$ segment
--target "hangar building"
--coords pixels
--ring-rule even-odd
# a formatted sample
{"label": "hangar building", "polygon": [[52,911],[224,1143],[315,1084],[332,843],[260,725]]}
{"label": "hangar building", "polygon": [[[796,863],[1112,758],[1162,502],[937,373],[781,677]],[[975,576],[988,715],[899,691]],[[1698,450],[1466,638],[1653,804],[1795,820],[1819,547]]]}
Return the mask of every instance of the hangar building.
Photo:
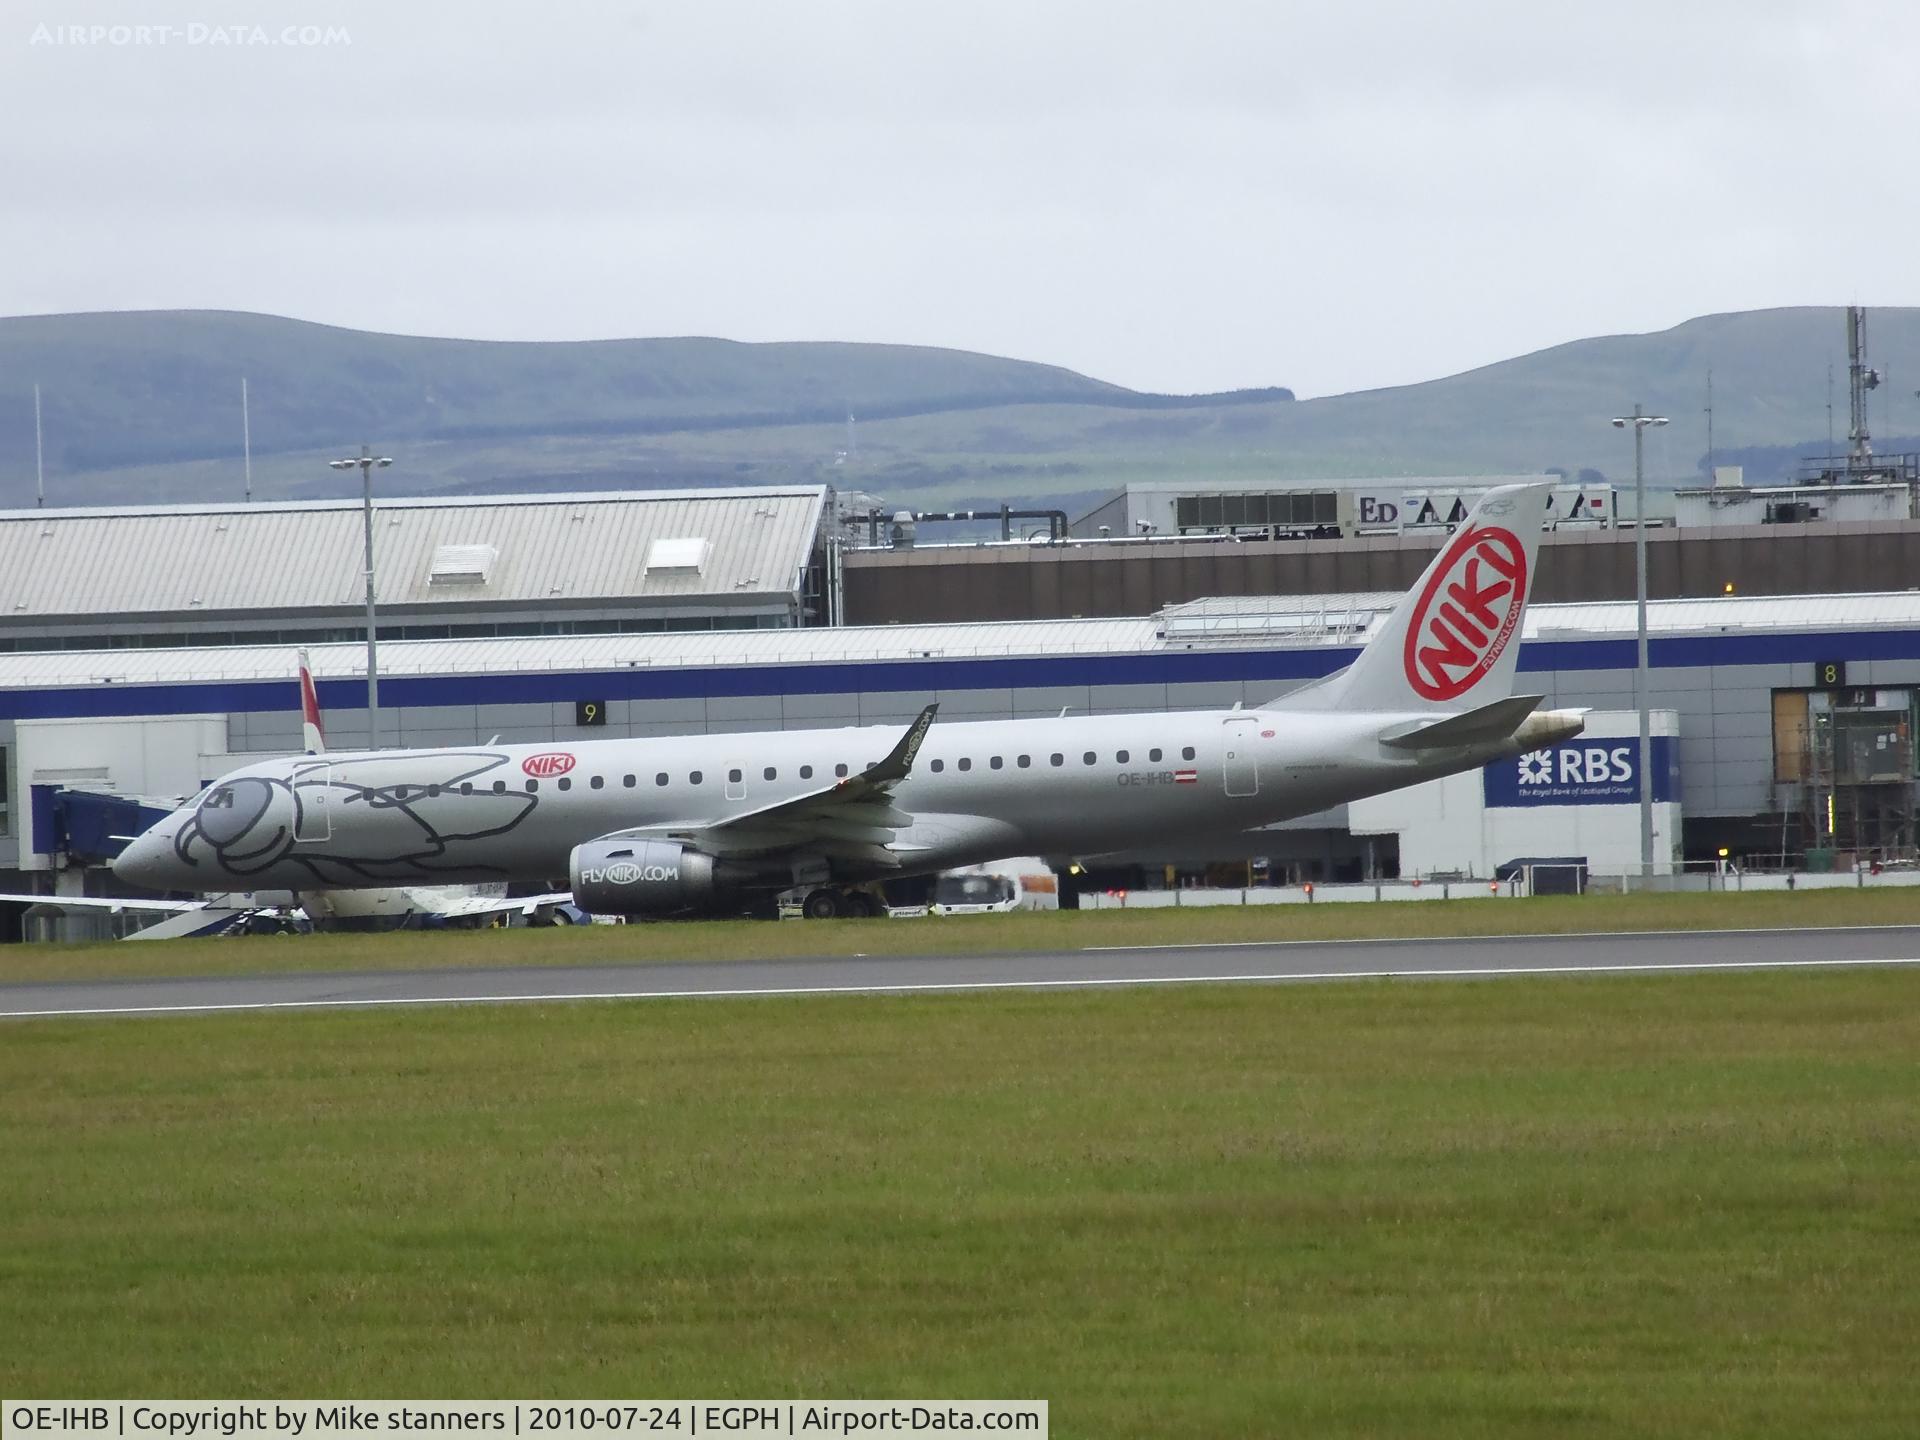
{"label": "hangar building", "polygon": [[[373,536],[380,640],[783,628],[821,622],[831,492],[822,485],[733,489],[376,500]],[[0,511],[0,651],[321,643],[364,639],[364,529],[360,501]]]}

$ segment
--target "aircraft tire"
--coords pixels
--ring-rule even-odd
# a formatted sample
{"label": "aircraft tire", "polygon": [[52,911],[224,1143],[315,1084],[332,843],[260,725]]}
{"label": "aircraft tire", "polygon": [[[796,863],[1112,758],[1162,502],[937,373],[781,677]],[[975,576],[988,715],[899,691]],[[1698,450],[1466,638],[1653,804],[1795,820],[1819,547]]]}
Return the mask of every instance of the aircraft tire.
{"label": "aircraft tire", "polygon": [[843,907],[843,897],[834,890],[822,888],[814,890],[807,895],[802,906],[802,912],[805,918],[812,920],[837,918],[849,912]]}

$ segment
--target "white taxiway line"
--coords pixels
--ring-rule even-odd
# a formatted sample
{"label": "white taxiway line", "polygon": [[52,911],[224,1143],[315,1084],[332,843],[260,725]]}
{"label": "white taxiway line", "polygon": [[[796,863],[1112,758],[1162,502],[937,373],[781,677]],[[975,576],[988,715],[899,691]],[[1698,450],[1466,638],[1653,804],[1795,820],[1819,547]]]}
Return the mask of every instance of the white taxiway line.
{"label": "white taxiway line", "polygon": [[[1079,947],[1082,953],[1133,952],[1196,949],[1281,948],[1297,946],[1355,946],[1360,945],[1493,943],[1590,939],[1618,940],[1716,936],[1777,935],[1785,933],[1781,927],[1745,927],[1721,929],[1670,929],[1611,931],[1523,932],[1509,934],[1433,936],[1374,936],[1286,939],[1259,939]],[[1820,934],[1914,930],[1912,924],[1866,924],[1821,927]],[[1197,908],[1230,910],[1238,907],[1192,907]]]}
{"label": "white taxiway line", "polygon": [[1093,977],[1080,979],[1016,980],[678,990],[385,997],[60,1008],[0,1012],[0,1019],[10,1019],[318,1009],[378,1008],[587,1001],[899,994],[931,992],[1113,988],[1234,983],[1263,983],[1382,979],[1486,978],[1533,975],[1581,975],[1732,970],[1741,971],[1812,968],[1882,968],[1920,965],[1920,957],[1886,958],[1624,963],[1585,965],[1526,966],[1137,977]]}

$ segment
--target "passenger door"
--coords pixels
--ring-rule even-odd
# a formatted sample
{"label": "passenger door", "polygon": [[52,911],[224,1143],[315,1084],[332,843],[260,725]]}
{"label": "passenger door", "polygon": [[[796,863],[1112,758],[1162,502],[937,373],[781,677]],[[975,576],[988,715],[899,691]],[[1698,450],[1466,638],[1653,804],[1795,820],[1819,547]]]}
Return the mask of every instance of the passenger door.
{"label": "passenger door", "polygon": [[1222,773],[1224,792],[1228,797],[1251,797],[1258,793],[1257,757],[1254,747],[1257,735],[1258,717],[1246,715],[1231,715],[1223,723],[1223,758]]}
{"label": "passenger door", "polygon": [[295,801],[295,841],[303,843],[327,842],[332,838],[331,813],[333,798],[331,790],[331,767],[328,762],[295,768],[293,776],[293,789]]}

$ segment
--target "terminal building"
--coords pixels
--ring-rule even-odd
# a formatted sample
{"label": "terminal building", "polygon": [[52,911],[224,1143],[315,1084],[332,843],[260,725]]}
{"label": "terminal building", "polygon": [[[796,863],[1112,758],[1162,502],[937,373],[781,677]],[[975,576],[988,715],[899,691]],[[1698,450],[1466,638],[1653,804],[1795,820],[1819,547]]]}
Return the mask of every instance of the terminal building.
{"label": "terminal building", "polygon": [[[1202,598],[1398,590],[1410,585],[1476,496],[1501,479],[1556,481],[1546,475],[1389,481],[1136,483],[1071,523],[1066,540],[943,544],[935,527],[894,527],[913,543],[852,543],[835,570],[836,613],[852,625],[1139,615]],[[1746,487],[1737,468],[1722,467],[1712,488],[1650,493],[1647,535],[1649,594],[1662,598],[1903,591],[1920,571],[1920,458],[1893,455],[1864,470],[1824,469],[1793,487]],[[1556,482],[1535,598],[1550,602],[1618,601],[1634,596],[1636,534],[1632,487]]]}
{"label": "terminal building", "polygon": [[[903,725],[932,700],[946,720],[1258,705],[1348,662],[1398,597],[1397,592],[1202,602],[1138,618],[870,627],[798,627],[400,640],[381,648],[381,743],[446,745],[870,724]],[[1915,707],[1920,691],[1920,593],[1659,601],[1651,607],[1660,863],[1711,858],[1723,847],[1750,863],[1846,863],[1851,856],[1911,857],[1914,849]],[[275,645],[0,652],[0,867],[6,889],[107,893],[114,831],[97,806],[175,803],[233,765],[300,748],[293,650]],[[1204,854],[1127,857],[1138,878],[1175,865],[1254,864],[1276,880],[1357,879],[1416,871],[1485,874],[1542,843],[1509,825],[1441,823],[1415,798],[1311,816],[1253,836],[1225,835]],[[1619,716],[1634,707],[1634,607],[1611,602],[1530,606],[1518,677],[1555,707],[1593,707],[1605,759],[1534,758],[1556,784],[1526,793],[1525,804],[1620,805],[1637,795]],[[363,645],[331,642],[311,650],[332,745],[352,749],[368,737]],[[1483,776],[1485,804],[1503,808],[1498,788],[1527,778]],[[1571,808],[1556,856],[1580,842]]]}

